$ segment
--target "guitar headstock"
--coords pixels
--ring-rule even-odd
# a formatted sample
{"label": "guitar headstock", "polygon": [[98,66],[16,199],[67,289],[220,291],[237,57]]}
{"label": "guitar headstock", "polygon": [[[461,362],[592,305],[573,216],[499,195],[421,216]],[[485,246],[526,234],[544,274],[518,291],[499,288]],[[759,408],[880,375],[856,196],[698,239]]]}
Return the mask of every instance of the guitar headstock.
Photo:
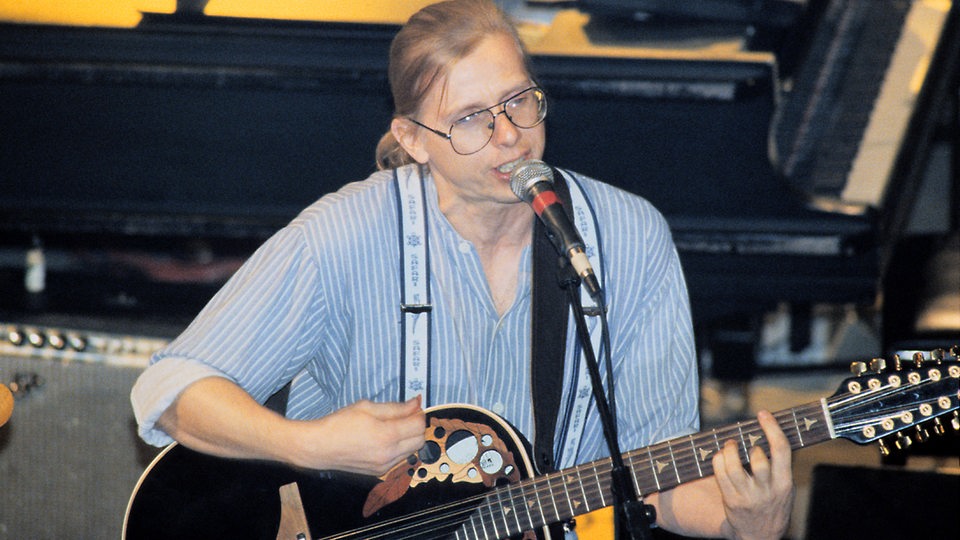
{"label": "guitar headstock", "polygon": [[892,440],[892,445],[898,449],[908,448],[914,441],[923,442],[932,434],[941,435],[949,429],[960,432],[960,361],[960,347],[954,346],[948,351],[937,349],[928,354],[916,353],[907,361],[895,355],[889,367],[884,359],[875,359],[869,362],[854,362],[851,367],[855,376],[844,380],[837,392],[825,401],[835,435],[862,444],[880,440],[881,452],[888,455],[890,448],[886,441]]}

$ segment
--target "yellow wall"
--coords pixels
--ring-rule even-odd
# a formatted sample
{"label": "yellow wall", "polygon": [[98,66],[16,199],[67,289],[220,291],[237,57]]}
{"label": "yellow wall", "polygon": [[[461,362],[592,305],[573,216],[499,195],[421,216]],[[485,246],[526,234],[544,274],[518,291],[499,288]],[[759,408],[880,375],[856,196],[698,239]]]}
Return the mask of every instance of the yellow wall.
{"label": "yellow wall", "polygon": [[[216,16],[249,17],[297,20],[349,21],[388,23],[402,23],[414,12],[433,0],[276,0],[269,2],[261,0],[209,0],[205,10],[206,14]],[[131,27],[140,22],[140,12],[173,13],[176,7],[176,0],[0,0],[0,20],[25,23]]]}

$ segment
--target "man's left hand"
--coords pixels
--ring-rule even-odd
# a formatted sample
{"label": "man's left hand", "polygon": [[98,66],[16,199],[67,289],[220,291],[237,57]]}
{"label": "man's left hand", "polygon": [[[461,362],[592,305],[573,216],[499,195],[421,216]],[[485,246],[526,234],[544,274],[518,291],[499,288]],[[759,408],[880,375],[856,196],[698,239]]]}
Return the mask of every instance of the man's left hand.
{"label": "man's left hand", "polygon": [[794,493],[791,459],[791,449],[786,436],[773,416],[767,411],[759,411],[758,419],[769,444],[770,459],[759,445],[752,448],[749,455],[751,472],[747,472],[741,463],[737,443],[728,440],[723,449],[713,457],[714,472],[721,491],[726,518],[723,532],[726,537],[744,540],[772,540],[782,538],[788,527]]}

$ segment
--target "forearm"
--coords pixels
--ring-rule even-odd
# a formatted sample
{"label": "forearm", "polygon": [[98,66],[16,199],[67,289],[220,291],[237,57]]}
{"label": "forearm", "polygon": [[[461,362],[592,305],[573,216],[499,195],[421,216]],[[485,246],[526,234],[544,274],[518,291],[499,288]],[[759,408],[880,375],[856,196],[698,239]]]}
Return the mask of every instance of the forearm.
{"label": "forearm", "polygon": [[288,419],[262,406],[231,381],[220,377],[210,377],[199,380],[187,387],[161,416],[157,424],[172,437],[188,447],[202,452],[225,457],[274,460],[295,466],[316,469],[333,469],[380,476],[400,460],[417,451],[424,443],[425,418],[418,397],[402,403],[376,403],[361,401],[314,420],[294,420]]}
{"label": "forearm", "polygon": [[199,380],[187,387],[157,421],[158,426],[180,443],[198,451],[223,457],[263,459],[292,463],[290,452],[292,444],[287,441],[292,438],[293,422],[259,404],[246,392],[230,380],[218,377],[210,377]]}
{"label": "forearm", "polygon": [[676,534],[694,537],[729,537],[729,529],[727,525],[720,491],[715,479],[711,477],[687,483],[665,492],[650,496],[648,501],[657,508],[657,525]]}

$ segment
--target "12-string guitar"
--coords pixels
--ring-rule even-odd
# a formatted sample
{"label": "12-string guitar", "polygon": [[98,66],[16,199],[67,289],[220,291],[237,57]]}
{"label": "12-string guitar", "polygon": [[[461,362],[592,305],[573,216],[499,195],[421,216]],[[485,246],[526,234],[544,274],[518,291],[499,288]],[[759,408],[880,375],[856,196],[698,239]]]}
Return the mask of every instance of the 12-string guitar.
{"label": "12-string guitar", "polygon": [[[154,538],[361,539],[492,539],[534,535],[550,539],[548,526],[612,504],[609,458],[536,477],[523,440],[505,421],[475,406],[455,405],[427,409],[426,445],[417,453],[380,478],[336,472],[299,470],[273,463],[217,458],[197,453],[177,444],[167,447],[144,473],[130,500],[124,524],[124,539],[135,540]],[[945,432],[948,427],[959,431],[960,371],[956,346],[949,353],[935,352],[932,360],[916,359],[888,370],[880,359],[861,367],[862,374],[846,379],[832,396],[774,414],[794,450],[840,437],[862,444],[880,440],[882,451]],[[624,456],[639,495],[662,491],[712,474],[711,458],[729,439],[737,443],[742,461],[748,464],[750,448],[760,446],[767,450],[765,436],[756,420],[737,423],[627,452]]]}

